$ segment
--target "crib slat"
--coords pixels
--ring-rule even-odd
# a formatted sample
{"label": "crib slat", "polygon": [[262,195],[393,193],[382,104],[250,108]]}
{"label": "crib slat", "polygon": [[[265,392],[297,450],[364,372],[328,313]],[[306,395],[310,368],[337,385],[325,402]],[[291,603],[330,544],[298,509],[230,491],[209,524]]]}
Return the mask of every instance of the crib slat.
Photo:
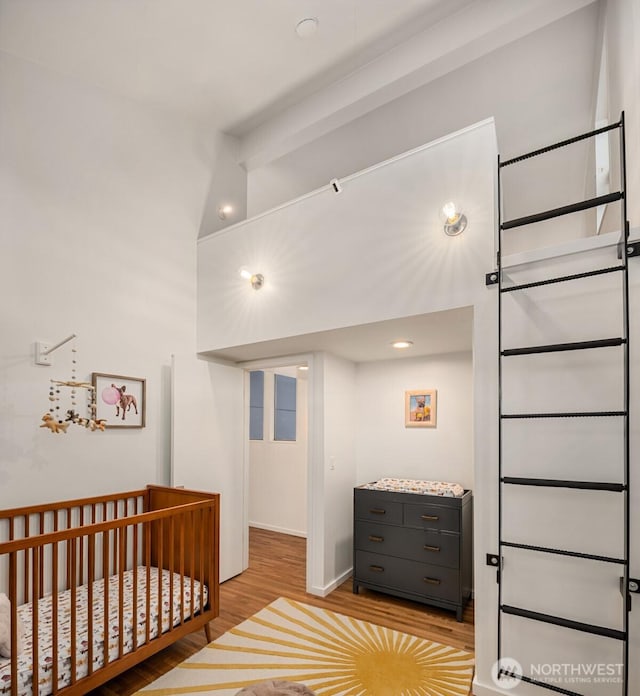
{"label": "crib slat", "polygon": [[181,619],[181,623],[184,623],[185,615],[185,586],[184,578],[185,572],[185,515],[181,514],[179,517],[180,531],[180,543],[179,547],[180,551],[180,593]]}
{"label": "crib slat", "polygon": [[94,597],[93,584],[95,580],[95,535],[91,533],[88,537],[88,559],[87,598],[87,613],[88,618],[87,627],[87,636],[88,652],[87,657],[88,671],[88,675],[93,674],[94,648],[93,644],[94,628]]}
{"label": "crib slat", "polygon": [[[17,644],[17,623],[16,619],[17,611],[17,572],[18,552],[11,552],[9,555],[9,598],[11,605],[11,635],[10,639],[12,648],[11,652],[11,694],[18,694],[18,677],[17,668],[18,650],[13,649]],[[13,529],[11,529],[9,534],[13,535]]]}
{"label": "crib slat", "polygon": [[[40,561],[40,569],[39,584],[40,590],[37,598],[42,598],[44,593],[44,572],[45,558],[44,560],[45,547],[46,546],[42,545],[39,550],[40,556],[39,563]],[[43,510],[39,516],[39,531],[41,535],[45,533],[45,515]]]}
{"label": "crib slat", "polygon": [[[30,557],[27,551],[25,551],[24,558],[24,602],[28,602],[30,599],[33,600],[30,591]],[[23,519],[24,531],[23,538],[29,538],[29,517],[24,515]]]}
{"label": "crib slat", "polygon": [[110,535],[108,531],[103,534],[103,593],[104,597],[103,628],[103,642],[104,664],[106,665],[109,661],[109,634],[110,630],[109,621],[109,597],[108,586],[109,542]]}
{"label": "crib slat", "polygon": [[138,646],[138,560],[137,556],[138,550],[138,525],[133,525],[133,555],[132,565],[133,575],[133,624],[132,647],[132,651],[135,652]]}
{"label": "crib slat", "polygon": [[191,610],[190,614],[192,620],[195,616],[195,581],[196,569],[195,565],[196,557],[195,534],[195,512],[191,511],[189,514],[190,524],[190,533],[189,535],[191,543],[191,550],[190,554],[191,558],[190,576],[191,580]]}
{"label": "crib slat", "polygon": [[146,629],[145,633],[146,639],[146,643],[149,644],[150,640],[150,613],[151,583],[151,523],[145,523],[145,536],[146,556],[145,560],[146,570],[146,601],[145,605],[146,619]]}
{"label": "crib slat", "polygon": [[39,606],[38,602],[39,592],[38,584],[39,576],[39,558],[38,547],[32,548],[32,588],[33,592],[32,597],[32,665],[33,663],[32,687],[34,696],[38,696],[40,692],[39,675]]}
{"label": "crib slat", "polygon": [[70,647],[71,653],[70,657],[71,669],[71,684],[75,684],[77,677],[76,665],[77,661],[77,589],[76,585],[77,571],[77,544],[76,539],[72,539],[70,547],[70,561],[72,582],[69,588],[70,592]]}
{"label": "crib slat", "polygon": [[125,589],[124,582],[124,578],[126,542],[125,527],[121,527],[119,531],[119,591],[118,614],[118,656],[122,657],[124,653],[124,595]]}
{"label": "crib slat", "polygon": [[[59,547],[58,542],[53,542],[52,545],[52,637],[52,673],[53,695],[58,692],[58,592],[58,581],[59,565],[58,561]],[[57,527],[57,514],[56,516],[55,527]]]}
{"label": "crib slat", "polygon": [[204,592],[205,583],[204,580],[205,575],[204,572],[204,554],[202,550],[205,548],[204,543],[205,543],[204,532],[207,515],[205,515],[205,511],[199,511],[199,522],[198,526],[199,532],[199,546],[200,552],[199,556],[200,564],[199,568],[200,590],[200,612],[204,611],[205,607]]}
{"label": "crib slat", "polygon": [[158,576],[157,598],[158,606],[158,617],[157,621],[158,625],[158,636],[162,635],[162,614],[163,604],[162,600],[163,592],[163,579],[162,575],[163,569],[163,528],[164,519],[159,519],[157,525],[158,562],[157,560],[158,570],[157,576]]}
{"label": "crib slat", "polygon": [[173,630],[175,618],[174,595],[174,581],[175,559],[175,551],[174,547],[175,543],[175,521],[173,517],[169,521],[169,562],[168,566],[170,575],[169,576],[169,631]]}

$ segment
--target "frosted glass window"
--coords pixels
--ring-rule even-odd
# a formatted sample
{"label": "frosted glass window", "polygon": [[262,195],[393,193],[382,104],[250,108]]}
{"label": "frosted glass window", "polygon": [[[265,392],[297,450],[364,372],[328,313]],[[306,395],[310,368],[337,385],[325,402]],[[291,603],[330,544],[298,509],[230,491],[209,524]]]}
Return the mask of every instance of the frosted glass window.
{"label": "frosted glass window", "polygon": [[275,374],[274,388],[275,396],[274,425],[274,440],[279,441],[296,441],[296,378]]}
{"label": "frosted glass window", "polygon": [[250,411],[249,436],[251,440],[263,440],[264,420],[264,371],[252,371],[250,374]]}

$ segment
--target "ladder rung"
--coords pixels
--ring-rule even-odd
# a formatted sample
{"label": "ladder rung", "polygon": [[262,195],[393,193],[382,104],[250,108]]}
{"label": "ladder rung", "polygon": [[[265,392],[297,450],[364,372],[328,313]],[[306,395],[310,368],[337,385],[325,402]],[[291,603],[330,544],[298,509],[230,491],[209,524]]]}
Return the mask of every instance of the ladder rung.
{"label": "ladder rung", "polygon": [[504,613],[517,616],[574,630],[619,640],[626,640],[626,632],[615,629],[588,624],[564,618],[524,609],[503,604],[500,608]]}
{"label": "ladder rung", "polygon": [[620,346],[627,343],[626,338],[612,338],[608,339],[602,339],[586,341],[544,345],[525,347],[513,349],[507,349],[501,352],[501,356],[511,356],[558,352]]}
{"label": "ladder rung", "polygon": [[626,490],[626,485],[619,483],[599,482],[581,481],[549,479],[514,477],[503,477],[501,481],[507,484],[531,486],[549,487],[604,491],[615,492],[622,492]]}
{"label": "ladder rung", "polygon": [[511,414],[503,414],[499,417],[503,419],[528,419],[551,418],[568,418],[591,417],[622,417],[627,415],[627,411],[602,411],[600,412],[578,412],[556,413],[533,413]]}
{"label": "ladder rung", "polygon": [[507,670],[501,669],[498,674],[506,676],[519,678],[521,681],[544,688],[551,691],[569,696],[584,696],[583,694],[559,687],[554,684],[534,679],[527,676],[513,673]]}
{"label": "ladder rung", "polygon": [[629,564],[626,560],[613,557],[609,557],[559,549],[502,541],[500,545],[508,547],[532,551],[579,558],[589,560],[604,562],[626,566]]}
{"label": "ladder rung", "polygon": [[622,265],[618,266],[610,267],[563,276],[522,284],[506,287],[502,287],[500,290],[502,293],[531,288],[552,284],[579,279],[611,273],[625,270],[625,266]]}
{"label": "ladder rung", "polygon": [[504,222],[500,226],[502,230],[506,230],[543,221],[565,215],[586,210],[620,200],[623,194],[619,192],[612,193],[553,209]]}
{"label": "ladder rung", "polygon": [[559,148],[567,146],[588,138],[593,137],[599,134],[621,127],[622,121],[614,123],[559,142],[521,155],[510,159],[500,163],[500,167],[505,167],[523,160],[549,152]]}

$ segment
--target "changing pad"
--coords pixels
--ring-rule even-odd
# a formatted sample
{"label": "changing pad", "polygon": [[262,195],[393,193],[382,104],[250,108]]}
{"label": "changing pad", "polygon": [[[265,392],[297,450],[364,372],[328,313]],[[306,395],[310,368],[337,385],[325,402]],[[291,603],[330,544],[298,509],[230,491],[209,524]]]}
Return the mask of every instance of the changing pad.
{"label": "changing pad", "polygon": [[434,495],[446,497],[461,497],[464,493],[464,489],[460,484],[448,482],[393,478],[382,478],[378,480],[361,486],[361,488],[366,489],[412,493],[417,494]]}

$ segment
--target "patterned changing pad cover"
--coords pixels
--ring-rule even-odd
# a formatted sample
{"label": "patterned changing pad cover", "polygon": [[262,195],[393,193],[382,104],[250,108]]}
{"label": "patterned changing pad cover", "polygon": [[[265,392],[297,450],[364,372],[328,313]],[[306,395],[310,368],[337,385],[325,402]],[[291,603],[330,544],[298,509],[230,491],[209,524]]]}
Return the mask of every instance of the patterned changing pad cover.
{"label": "patterned changing pad cover", "polygon": [[462,486],[456,483],[437,481],[391,478],[382,478],[374,482],[363,485],[361,488],[367,489],[413,493],[417,494],[434,495],[448,497],[460,497],[464,494],[464,490]]}
{"label": "patterned changing pad cover", "polygon": [[[93,640],[93,663],[94,671],[104,665],[104,580],[96,580],[93,585],[93,637],[88,636],[87,585],[76,588],[76,676],[80,678],[88,675],[88,640]],[[47,696],[52,693],[52,596],[47,596],[38,601],[39,641],[39,696]],[[58,594],[58,689],[71,683],[71,646],[70,629],[71,619],[70,602],[71,594],[69,590]],[[24,604],[17,609],[24,627],[23,653],[18,658],[18,696],[34,696],[32,685],[32,604]],[[118,615],[120,575],[109,577],[109,615],[108,662],[118,659],[119,654]],[[124,621],[123,654],[133,652],[133,595],[134,573],[130,570],[124,573]],[[146,566],[138,566],[137,571],[137,608],[135,620],[138,646],[146,642]],[[191,578],[184,577],[184,607],[181,612],[182,593],[179,573],[173,573],[173,626],[179,625],[182,611],[185,619],[191,615]],[[150,638],[158,637],[158,615],[160,603],[158,599],[158,568],[151,568]],[[171,592],[170,571],[164,569],[162,573],[161,589],[162,617],[162,633],[169,629],[170,596]],[[11,694],[10,659],[0,658],[0,694]],[[193,580],[194,613],[200,612],[200,581]],[[207,601],[207,586],[203,587],[205,606]]]}

